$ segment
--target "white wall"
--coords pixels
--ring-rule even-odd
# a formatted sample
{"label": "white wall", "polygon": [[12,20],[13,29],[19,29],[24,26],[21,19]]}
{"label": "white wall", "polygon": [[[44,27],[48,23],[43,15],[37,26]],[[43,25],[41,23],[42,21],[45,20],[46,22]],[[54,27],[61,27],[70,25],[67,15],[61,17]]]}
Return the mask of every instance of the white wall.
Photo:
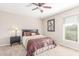
{"label": "white wall", "polygon": [[[43,26],[44,31],[44,35],[50,36],[51,37],[58,41],[59,43],[65,46],[70,47],[76,49],[78,49],[79,51],[79,44],[73,42],[65,41],[63,39],[63,21],[64,17],[70,16],[73,15],[78,15],[79,13],[79,7],[74,7],[76,8],[73,8],[69,10],[65,11],[55,15],[52,15],[51,17],[44,19],[43,20],[43,24],[44,28]],[[48,32],[47,29],[47,20],[52,19],[54,18],[55,20],[55,32]]]}
{"label": "white wall", "polygon": [[31,17],[26,16],[22,16],[18,15],[5,12],[1,11],[0,12],[0,45],[3,45],[10,44],[10,38],[9,40],[11,28],[14,26],[20,29],[20,30],[23,29],[39,29],[39,31],[42,35],[42,21],[39,19]]}

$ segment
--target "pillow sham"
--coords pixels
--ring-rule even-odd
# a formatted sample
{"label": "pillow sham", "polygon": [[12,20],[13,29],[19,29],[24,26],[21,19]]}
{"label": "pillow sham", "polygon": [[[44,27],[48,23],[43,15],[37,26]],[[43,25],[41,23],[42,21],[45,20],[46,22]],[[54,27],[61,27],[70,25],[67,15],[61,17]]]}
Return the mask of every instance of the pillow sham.
{"label": "pillow sham", "polygon": [[31,32],[24,32],[24,36],[31,36]]}

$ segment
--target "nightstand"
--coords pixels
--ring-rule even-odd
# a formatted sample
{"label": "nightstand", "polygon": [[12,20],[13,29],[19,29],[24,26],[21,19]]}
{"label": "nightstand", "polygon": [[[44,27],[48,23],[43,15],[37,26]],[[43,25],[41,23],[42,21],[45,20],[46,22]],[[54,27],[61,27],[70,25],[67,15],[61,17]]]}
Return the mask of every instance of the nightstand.
{"label": "nightstand", "polygon": [[12,45],[14,43],[19,43],[20,45],[21,37],[19,36],[13,36],[11,37],[10,38],[10,44]]}

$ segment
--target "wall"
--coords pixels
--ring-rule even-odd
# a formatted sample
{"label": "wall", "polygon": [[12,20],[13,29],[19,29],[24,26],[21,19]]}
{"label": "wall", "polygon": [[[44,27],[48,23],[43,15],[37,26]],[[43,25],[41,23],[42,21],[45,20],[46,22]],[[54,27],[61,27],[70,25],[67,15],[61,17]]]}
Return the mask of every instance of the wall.
{"label": "wall", "polygon": [[10,38],[9,37],[11,36],[10,33],[12,27],[14,26],[20,29],[20,30],[23,29],[39,29],[39,31],[42,35],[42,21],[39,19],[31,17],[18,15],[5,12],[1,11],[0,12],[0,47],[2,45],[6,45],[10,44]]}
{"label": "wall", "polygon": [[[74,42],[71,42],[63,40],[63,23],[64,17],[70,16],[73,15],[78,15],[79,13],[79,6],[76,7],[63,12],[59,13],[55,15],[53,15],[50,17],[43,19],[43,24],[44,28],[43,26],[44,31],[44,35],[50,36],[51,37],[55,39],[59,44],[72,48],[79,50],[79,44]],[[47,20],[51,19],[54,18],[55,20],[55,32],[48,32],[47,29]]]}

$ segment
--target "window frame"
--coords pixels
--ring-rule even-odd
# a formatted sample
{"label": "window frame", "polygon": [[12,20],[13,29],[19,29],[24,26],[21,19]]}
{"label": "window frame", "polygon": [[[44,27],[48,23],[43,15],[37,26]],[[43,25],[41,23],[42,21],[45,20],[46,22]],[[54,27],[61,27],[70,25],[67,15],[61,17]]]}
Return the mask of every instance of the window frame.
{"label": "window frame", "polygon": [[[73,15],[67,16],[63,18],[63,40],[76,43],[78,42],[79,44],[79,15],[77,14],[78,15]],[[78,41],[68,40],[65,39],[65,25],[66,27],[65,23],[65,19],[69,17],[73,17],[76,16],[77,18],[78,24],[77,22],[78,30],[77,28],[78,32],[77,34],[78,36],[77,37]]]}

